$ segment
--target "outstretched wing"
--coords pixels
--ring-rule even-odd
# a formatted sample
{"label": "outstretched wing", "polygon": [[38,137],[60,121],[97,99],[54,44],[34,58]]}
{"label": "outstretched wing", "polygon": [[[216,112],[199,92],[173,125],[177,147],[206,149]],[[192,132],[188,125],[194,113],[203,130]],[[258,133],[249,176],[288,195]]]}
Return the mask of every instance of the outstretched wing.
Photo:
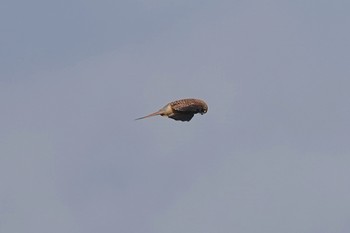
{"label": "outstretched wing", "polygon": [[[183,113],[191,113],[193,114],[198,113],[201,111],[202,107],[202,103],[199,101],[195,99],[185,99],[181,100],[175,101],[171,103],[170,104],[175,111]],[[193,118],[193,115],[192,116]]]}

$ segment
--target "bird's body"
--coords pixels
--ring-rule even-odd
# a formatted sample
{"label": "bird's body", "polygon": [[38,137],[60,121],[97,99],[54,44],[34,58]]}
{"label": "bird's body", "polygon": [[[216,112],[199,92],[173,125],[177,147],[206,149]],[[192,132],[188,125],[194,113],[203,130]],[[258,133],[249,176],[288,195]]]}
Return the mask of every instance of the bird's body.
{"label": "bird's body", "polygon": [[175,120],[186,121],[190,121],[194,115],[198,113],[203,114],[207,112],[208,108],[207,104],[202,100],[189,98],[191,99],[184,99],[178,100],[171,102],[166,105],[161,109],[158,111],[143,117],[135,119],[137,120],[146,118],[158,115],[165,116],[171,118]]}

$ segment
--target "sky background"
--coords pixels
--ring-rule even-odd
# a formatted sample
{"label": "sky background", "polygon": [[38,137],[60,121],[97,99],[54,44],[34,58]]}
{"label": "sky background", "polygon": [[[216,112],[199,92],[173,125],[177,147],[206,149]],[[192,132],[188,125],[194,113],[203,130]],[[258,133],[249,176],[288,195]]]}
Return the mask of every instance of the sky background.
{"label": "sky background", "polygon": [[[323,232],[346,233],[350,232],[350,26],[350,2],[345,0],[297,0],[293,1],[259,0],[244,1],[154,0],[117,1],[107,0],[17,1],[3,0],[0,7],[0,233],[58,232],[89,233],[101,232],[144,233],[214,233],[238,232],[243,233],[318,233]],[[168,102],[187,97],[201,98],[209,104],[207,115],[196,116],[189,122],[180,122],[160,117],[139,121],[133,119],[160,109]]]}

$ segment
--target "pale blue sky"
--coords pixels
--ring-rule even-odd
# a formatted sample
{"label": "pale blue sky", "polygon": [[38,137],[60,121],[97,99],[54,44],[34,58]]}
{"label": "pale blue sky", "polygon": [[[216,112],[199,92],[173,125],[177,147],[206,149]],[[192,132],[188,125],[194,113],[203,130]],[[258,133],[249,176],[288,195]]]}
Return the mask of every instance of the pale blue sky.
{"label": "pale blue sky", "polygon": [[[306,233],[334,232],[345,233],[350,232],[350,123],[350,78],[350,3],[346,1],[155,1],[3,1],[0,5],[0,125],[0,233],[33,232],[116,232],[171,233],[175,232]],[[209,108],[207,115],[195,116],[188,124],[160,117],[139,121],[132,120],[161,108],[170,101],[187,97],[197,97],[207,101]]]}

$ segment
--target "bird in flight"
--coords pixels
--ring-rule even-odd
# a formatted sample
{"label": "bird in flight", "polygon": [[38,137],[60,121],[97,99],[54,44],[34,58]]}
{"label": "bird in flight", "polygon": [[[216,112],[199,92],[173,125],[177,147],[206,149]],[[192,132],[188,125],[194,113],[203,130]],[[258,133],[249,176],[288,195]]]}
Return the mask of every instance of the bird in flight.
{"label": "bird in flight", "polygon": [[207,104],[202,100],[198,99],[188,98],[190,99],[183,99],[174,101],[169,103],[162,108],[158,111],[153,113],[146,116],[135,119],[136,120],[138,120],[158,115],[166,117],[171,118],[178,121],[190,121],[194,115],[195,114],[199,113],[203,115],[207,112],[208,108]]}

